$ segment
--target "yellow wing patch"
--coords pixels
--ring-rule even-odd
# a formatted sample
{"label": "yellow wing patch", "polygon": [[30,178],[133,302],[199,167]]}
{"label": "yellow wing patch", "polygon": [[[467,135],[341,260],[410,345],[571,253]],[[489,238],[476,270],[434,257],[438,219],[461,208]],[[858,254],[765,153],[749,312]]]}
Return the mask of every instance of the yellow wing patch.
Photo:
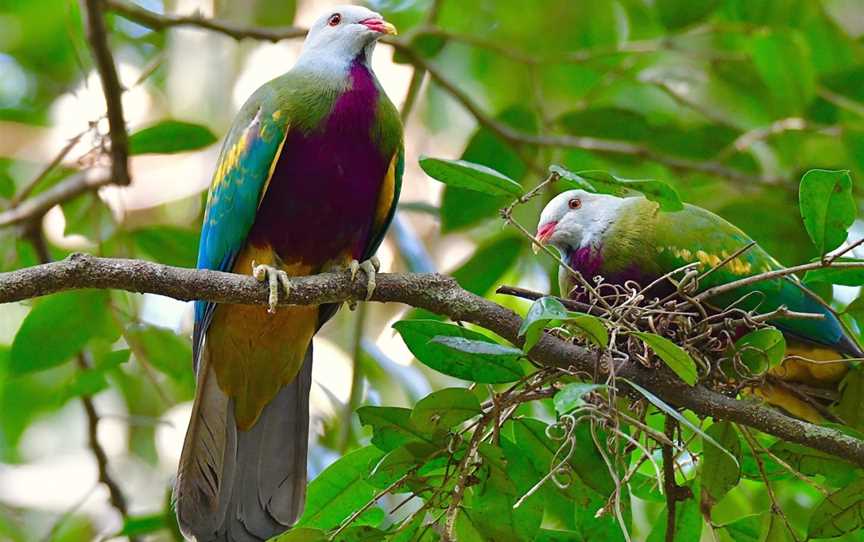
{"label": "yellow wing patch", "polygon": [[373,231],[378,231],[384,224],[391,210],[395,193],[396,181],[395,177],[396,165],[398,154],[392,158],[381,188],[373,224]]}

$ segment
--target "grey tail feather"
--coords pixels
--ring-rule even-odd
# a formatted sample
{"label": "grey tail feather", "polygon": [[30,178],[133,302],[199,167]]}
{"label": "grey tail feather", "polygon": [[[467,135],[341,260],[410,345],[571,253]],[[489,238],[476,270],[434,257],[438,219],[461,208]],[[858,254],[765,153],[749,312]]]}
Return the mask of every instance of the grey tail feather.
{"label": "grey tail feather", "polygon": [[[199,542],[254,542],[263,541],[287,530],[301,517],[305,503],[309,417],[309,396],[312,368],[312,344],[307,350],[301,370],[292,382],[284,386],[266,407],[250,431],[237,431],[233,414],[233,403],[215,386],[215,375],[210,377],[205,343],[199,368],[198,385],[192,417],[183,450],[175,493],[178,521],[184,534]],[[214,431],[215,420],[224,421],[224,430]],[[220,397],[209,389],[214,387]]]}

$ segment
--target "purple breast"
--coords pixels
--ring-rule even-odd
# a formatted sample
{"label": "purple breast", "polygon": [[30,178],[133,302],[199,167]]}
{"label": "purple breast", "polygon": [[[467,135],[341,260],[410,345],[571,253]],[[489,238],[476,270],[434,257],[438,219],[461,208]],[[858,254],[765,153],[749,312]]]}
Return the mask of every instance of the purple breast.
{"label": "purple breast", "polygon": [[379,91],[368,68],[356,61],[350,71],[351,87],[336,100],[321,130],[309,133],[289,131],[266,193],[249,236],[249,241],[257,246],[270,245],[284,262],[304,262],[317,268],[329,261],[347,255],[359,259],[368,242],[382,184],[389,166],[389,160],[372,140],[371,135],[376,118]]}

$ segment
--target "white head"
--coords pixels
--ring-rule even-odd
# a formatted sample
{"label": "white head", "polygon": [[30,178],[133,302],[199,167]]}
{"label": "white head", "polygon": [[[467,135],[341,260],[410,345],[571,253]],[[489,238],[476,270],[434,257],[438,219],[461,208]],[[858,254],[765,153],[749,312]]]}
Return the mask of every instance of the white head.
{"label": "white head", "polygon": [[318,18],[310,28],[297,65],[307,64],[322,69],[329,67],[333,69],[347,69],[355,59],[359,58],[364,62],[368,62],[378,39],[385,35],[397,33],[393,25],[385,21],[381,15],[361,6],[344,5],[335,7]]}
{"label": "white head", "polygon": [[581,190],[571,190],[562,193],[553,198],[542,211],[536,234],[536,241],[541,244],[550,244],[563,252],[591,245],[598,246],[604,233],[617,220],[619,209],[628,200],[610,195],[591,193]]}

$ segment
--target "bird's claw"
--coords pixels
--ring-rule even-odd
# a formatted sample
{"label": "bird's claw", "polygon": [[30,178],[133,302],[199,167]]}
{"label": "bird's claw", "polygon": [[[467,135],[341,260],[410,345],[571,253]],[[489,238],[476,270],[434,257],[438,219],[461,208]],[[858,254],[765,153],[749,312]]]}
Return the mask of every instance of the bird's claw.
{"label": "bird's claw", "polygon": [[[367,275],[367,293],[365,299],[368,301],[372,296],[376,287],[376,275],[380,268],[380,262],[376,255],[367,260],[362,262],[353,259],[349,265],[352,282],[356,277],[358,272],[361,270]],[[356,307],[356,303],[349,303],[349,307],[352,311]]]}
{"label": "bird's claw", "polygon": [[268,312],[274,314],[278,305],[279,287],[281,283],[286,295],[290,293],[291,287],[287,272],[272,266],[264,264],[258,265],[254,260],[252,263],[252,274],[254,278],[260,282],[267,281],[269,290],[268,303]]}

